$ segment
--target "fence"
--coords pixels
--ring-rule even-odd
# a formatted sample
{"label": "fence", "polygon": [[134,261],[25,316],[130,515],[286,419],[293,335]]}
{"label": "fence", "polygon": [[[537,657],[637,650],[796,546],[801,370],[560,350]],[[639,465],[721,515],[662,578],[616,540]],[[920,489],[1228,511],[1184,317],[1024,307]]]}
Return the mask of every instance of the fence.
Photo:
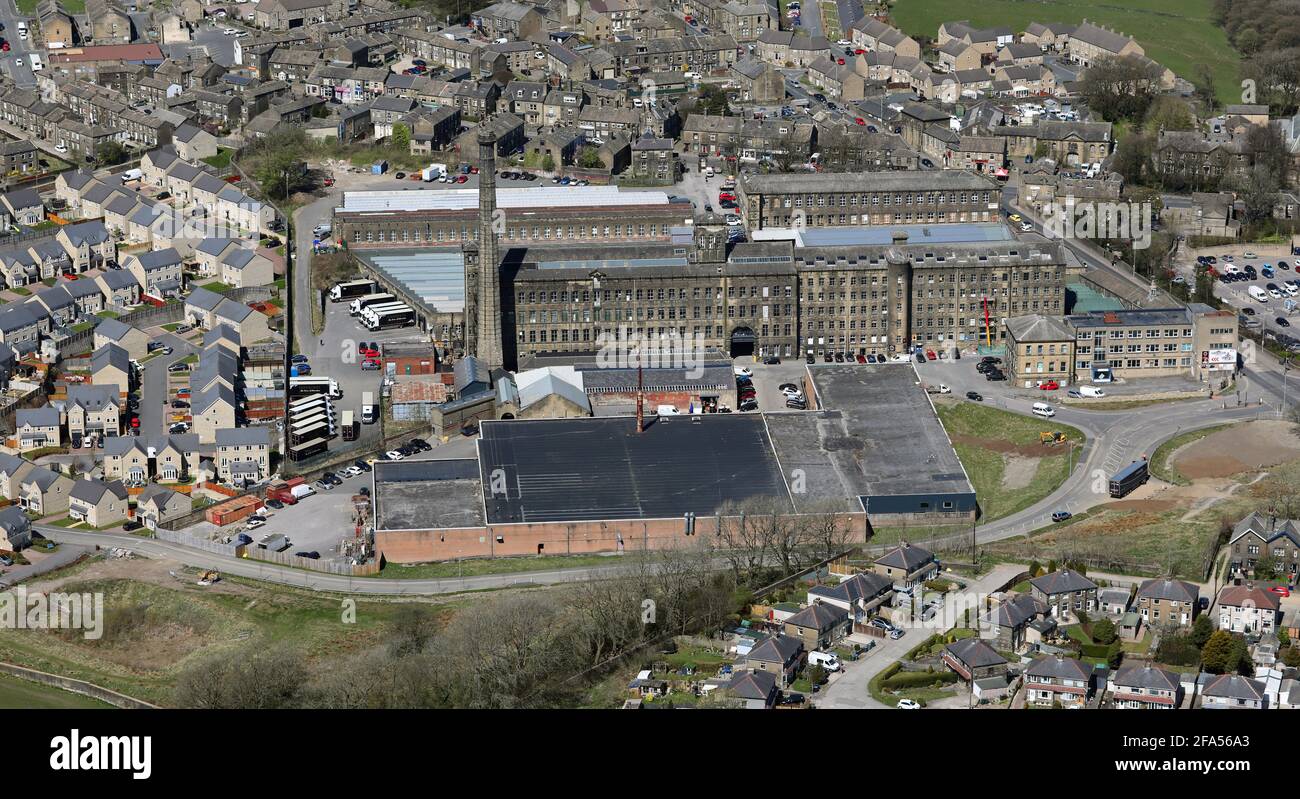
{"label": "fence", "polygon": [[[220,555],[237,556],[237,548],[233,545],[201,538],[185,533],[160,527],[154,531],[154,537],[159,540]],[[168,524],[174,524],[177,520],[171,520]],[[202,511],[197,513],[202,518]]]}
{"label": "fence", "polygon": [[256,560],[296,568],[345,576],[365,576],[378,574],[380,570],[377,558],[365,564],[354,565],[349,563],[302,558],[285,552],[274,552],[251,546],[242,547],[242,558]]}
{"label": "fence", "polygon": [[119,321],[131,326],[140,328],[163,324],[180,322],[184,315],[184,306],[180,303],[172,303],[157,307],[145,307],[120,317]]}
{"label": "fence", "polygon": [[774,591],[798,581],[808,575],[827,567],[834,562],[841,560],[858,551],[858,548],[850,548],[799,571],[753,591],[754,600],[760,599]]}
{"label": "fence", "polygon": [[149,703],[85,681],[48,673],[0,661],[0,672],[22,679],[54,687],[96,699],[119,708],[130,709],[155,709],[159,707]]}

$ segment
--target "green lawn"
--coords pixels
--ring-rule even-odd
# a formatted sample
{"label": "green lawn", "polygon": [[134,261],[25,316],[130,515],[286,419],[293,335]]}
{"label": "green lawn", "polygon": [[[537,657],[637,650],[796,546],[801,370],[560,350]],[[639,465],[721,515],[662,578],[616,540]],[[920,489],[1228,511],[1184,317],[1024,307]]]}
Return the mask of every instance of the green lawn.
{"label": "green lawn", "polygon": [[421,579],[469,577],[483,575],[596,566],[613,566],[619,563],[618,558],[606,556],[544,556],[535,557],[476,559],[407,565],[388,563],[380,573],[371,576],[389,579]]}
{"label": "green lawn", "polygon": [[114,319],[119,318],[120,314],[116,312],[109,310],[103,310],[105,311],[98,312],[96,316],[106,319]]}
{"label": "green lawn", "polygon": [[233,152],[230,148],[218,148],[218,153],[214,156],[202,159],[206,163],[218,169],[223,169],[230,165]]}
{"label": "green lawn", "polygon": [[209,283],[201,285],[201,288],[220,294],[231,290],[232,287],[220,281],[214,281]]}
{"label": "green lawn", "polygon": [[91,698],[57,688],[6,675],[0,675],[0,709],[111,709],[111,706]]}
{"label": "green lawn", "polygon": [[895,23],[909,35],[937,38],[939,25],[945,21],[968,20],[976,27],[1008,26],[1020,33],[1031,22],[1079,23],[1085,20],[1134,36],[1148,55],[1185,79],[1195,77],[1194,66],[1205,63],[1214,71],[1216,92],[1224,103],[1241,103],[1239,68],[1240,56],[1231,47],[1223,30],[1212,23],[1210,0],[1135,0],[1125,3],[1110,3],[1099,0],[1069,0],[1047,4],[1029,0],[987,0],[976,5],[960,0],[906,0],[890,9]]}
{"label": "green lawn", "polygon": [[[1068,477],[1072,450],[1067,446],[1048,447],[1039,443],[1039,432],[1061,431],[1074,445],[1077,466],[1077,450],[1085,440],[1082,432],[1070,426],[1015,414],[978,403],[961,402],[954,404],[945,403],[936,405],[941,420],[950,436],[954,437],[954,448],[974,486],[981,513],[980,522],[986,523],[1012,514],[1032,505],[1056,490]],[[1001,450],[1008,446],[1029,447],[1037,457],[1037,465],[1027,483],[1013,487],[1003,484],[1008,462]]]}

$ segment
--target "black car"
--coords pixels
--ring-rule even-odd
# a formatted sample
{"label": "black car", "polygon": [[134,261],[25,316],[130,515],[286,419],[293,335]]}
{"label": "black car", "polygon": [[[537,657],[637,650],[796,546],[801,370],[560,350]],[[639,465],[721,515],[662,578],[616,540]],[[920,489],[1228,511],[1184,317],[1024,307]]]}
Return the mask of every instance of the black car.
{"label": "black car", "polygon": [[277,499],[268,499],[265,503],[267,507],[277,510],[284,509],[284,503]]}
{"label": "black car", "polygon": [[1057,511],[1052,513],[1051,519],[1055,524],[1066,520],[1072,517],[1072,513],[1065,511]]}
{"label": "black car", "polygon": [[320,554],[316,551],[300,551],[294,553],[294,557],[301,557],[309,559],[320,559]]}
{"label": "black car", "polygon": [[402,172],[398,172],[393,176],[398,180],[402,180],[406,178],[406,173]]}
{"label": "black car", "polygon": [[828,352],[824,354],[823,359],[824,363],[832,363],[834,359],[832,354]]}
{"label": "black car", "polygon": [[1274,320],[1279,327],[1290,327],[1290,322],[1284,317],[1278,317]]}
{"label": "black car", "polygon": [[417,448],[422,451],[429,451],[432,447],[428,442],[420,438],[410,439],[408,443],[409,445]]}
{"label": "black car", "polygon": [[171,402],[171,407],[177,409],[185,409],[190,407],[189,403],[183,400],[176,399]]}
{"label": "black car", "polygon": [[968,391],[965,395],[967,399],[974,401],[983,401],[983,397],[978,392],[972,391]]}
{"label": "black car", "polygon": [[1242,313],[1248,316],[1253,316],[1257,314],[1254,308],[1248,306],[1240,309],[1241,313]]}
{"label": "black car", "polygon": [[461,432],[462,436],[470,437],[475,435],[478,433],[478,429],[477,425],[471,423],[462,427]]}
{"label": "black car", "polygon": [[920,352],[915,353],[915,358],[917,362],[922,364],[926,363],[926,359],[924,354]]}
{"label": "black car", "polygon": [[123,530],[128,532],[140,529],[144,524],[141,522],[133,519],[125,522],[122,527]]}
{"label": "black car", "polygon": [[796,390],[800,390],[796,384],[790,383],[783,383],[778,386],[778,391]]}
{"label": "black car", "polygon": [[356,467],[361,469],[364,472],[369,472],[374,468],[363,460],[359,459],[354,462],[354,464]]}
{"label": "black car", "polygon": [[781,363],[781,359],[777,356],[773,355],[769,355],[764,357],[762,362],[767,365],[776,365]]}
{"label": "black car", "polygon": [[370,491],[369,487],[364,486],[359,489],[358,493],[363,496],[370,496]]}
{"label": "black car", "polygon": [[785,404],[787,408],[799,410],[807,410],[806,402],[798,399],[791,398],[787,400]]}
{"label": "black car", "polygon": [[814,354],[807,354],[805,359],[807,364],[815,364],[816,360]]}
{"label": "black car", "polygon": [[738,406],[740,411],[752,411],[758,409],[758,402],[753,398],[742,400]]}
{"label": "black car", "polygon": [[996,371],[994,372],[990,372],[986,374],[986,379],[992,381],[999,381],[1006,380],[1005,374],[1000,371]]}

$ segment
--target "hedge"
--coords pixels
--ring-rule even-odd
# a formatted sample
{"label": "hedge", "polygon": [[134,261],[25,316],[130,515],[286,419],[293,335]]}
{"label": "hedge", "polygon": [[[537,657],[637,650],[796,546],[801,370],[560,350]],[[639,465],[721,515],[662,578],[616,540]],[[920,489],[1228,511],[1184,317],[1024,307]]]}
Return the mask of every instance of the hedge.
{"label": "hedge", "polygon": [[959,679],[957,674],[949,671],[935,672],[901,672],[884,680],[880,683],[881,687],[891,691],[930,686],[937,686],[955,683]]}

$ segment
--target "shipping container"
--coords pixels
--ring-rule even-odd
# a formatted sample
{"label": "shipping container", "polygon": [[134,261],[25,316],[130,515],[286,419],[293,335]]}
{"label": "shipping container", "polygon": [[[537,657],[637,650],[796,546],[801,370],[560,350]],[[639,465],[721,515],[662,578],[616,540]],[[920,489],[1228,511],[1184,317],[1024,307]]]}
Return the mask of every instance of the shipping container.
{"label": "shipping container", "polygon": [[257,507],[261,504],[261,500],[253,496],[244,496],[216,504],[208,508],[205,512],[205,517],[208,522],[218,526],[224,526],[251,515]]}

